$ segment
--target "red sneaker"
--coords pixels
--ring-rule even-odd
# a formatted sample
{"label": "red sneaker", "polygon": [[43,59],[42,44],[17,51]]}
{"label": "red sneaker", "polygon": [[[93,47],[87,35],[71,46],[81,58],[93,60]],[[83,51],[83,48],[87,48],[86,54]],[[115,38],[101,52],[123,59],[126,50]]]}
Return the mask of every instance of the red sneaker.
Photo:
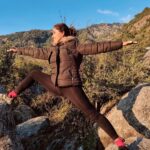
{"label": "red sneaker", "polygon": [[128,149],[125,144],[125,140],[123,138],[119,137],[118,138],[114,140],[114,144],[118,146],[119,150],[128,150]]}
{"label": "red sneaker", "polygon": [[17,93],[13,90],[12,91],[8,93],[8,97],[11,98],[16,98],[17,97]]}

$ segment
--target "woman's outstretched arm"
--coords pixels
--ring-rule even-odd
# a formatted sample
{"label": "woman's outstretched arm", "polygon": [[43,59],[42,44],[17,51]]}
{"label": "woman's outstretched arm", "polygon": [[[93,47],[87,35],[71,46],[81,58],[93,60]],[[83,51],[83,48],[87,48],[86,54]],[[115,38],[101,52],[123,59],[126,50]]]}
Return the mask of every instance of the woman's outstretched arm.
{"label": "woman's outstretched arm", "polygon": [[19,47],[21,48],[12,48],[6,51],[8,52],[12,52],[16,53],[20,55],[24,55],[33,57],[34,58],[48,60],[50,54],[52,50],[51,46],[50,48],[34,48],[26,47],[28,48],[24,47],[26,48]]}
{"label": "woman's outstretched arm", "polygon": [[119,41],[108,41],[98,42],[86,44],[79,44],[77,47],[77,49],[81,54],[86,55],[90,55],[94,54],[103,53],[114,51],[120,49],[124,46],[137,43],[138,42],[128,41],[124,42],[121,40],[117,40]]}

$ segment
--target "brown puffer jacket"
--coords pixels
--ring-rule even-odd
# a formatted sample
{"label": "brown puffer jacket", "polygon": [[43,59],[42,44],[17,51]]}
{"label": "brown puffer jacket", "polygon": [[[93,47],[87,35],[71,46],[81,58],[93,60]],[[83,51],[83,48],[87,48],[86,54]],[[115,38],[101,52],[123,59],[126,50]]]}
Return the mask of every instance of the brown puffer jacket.
{"label": "brown puffer jacket", "polygon": [[18,54],[30,56],[35,58],[48,60],[51,65],[52,72],[51,77],[51,79],[55,86],[63,87],[67,86],[71,86],[82,85],[82,83],[79,72],[80,64],[81,64],[83,55],[90,55],[95,54],[108,52],[119,49],[123,47],[122,41],[110,41],[98,42],[86,44],[79,44],[78,39],[72,36],[67,36],[62,39],[60,43],[56,46],[52,46],[48,48],[18,48]]}

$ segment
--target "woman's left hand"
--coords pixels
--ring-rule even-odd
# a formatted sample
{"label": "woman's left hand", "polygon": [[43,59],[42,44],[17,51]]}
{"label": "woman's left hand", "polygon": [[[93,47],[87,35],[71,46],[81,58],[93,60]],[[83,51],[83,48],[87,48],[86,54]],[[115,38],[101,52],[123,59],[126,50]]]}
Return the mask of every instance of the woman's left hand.
{"label": "woman's left hand", "polygon": [[137,41],[125,41],[124,43],[123,41],[123,46],[125,46],[133,44],[137,44]]}

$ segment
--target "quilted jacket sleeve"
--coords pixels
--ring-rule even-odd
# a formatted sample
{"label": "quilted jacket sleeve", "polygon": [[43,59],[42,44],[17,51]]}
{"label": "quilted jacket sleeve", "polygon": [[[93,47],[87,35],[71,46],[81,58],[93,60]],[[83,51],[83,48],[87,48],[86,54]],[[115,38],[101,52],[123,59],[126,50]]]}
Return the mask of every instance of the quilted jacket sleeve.
{"label": "quilted jacket sleeve", "polygon": [[122,48],[123,47],[123,43],[120,39],[119,41],[107,41],[99,42],[84,44],[79,44],[77,47],[77,49],[81,54],[85,55],[89,55],[103,53],[114,51]]}
{"label": "quilted jacket sleeve", "polygon": [[32,48],[29,47],[25,48],[17,48],[17,54],[22,55],[30,56],[34,58],[48,60],[50,54],[52,50],[50,46],[50,48]]}

